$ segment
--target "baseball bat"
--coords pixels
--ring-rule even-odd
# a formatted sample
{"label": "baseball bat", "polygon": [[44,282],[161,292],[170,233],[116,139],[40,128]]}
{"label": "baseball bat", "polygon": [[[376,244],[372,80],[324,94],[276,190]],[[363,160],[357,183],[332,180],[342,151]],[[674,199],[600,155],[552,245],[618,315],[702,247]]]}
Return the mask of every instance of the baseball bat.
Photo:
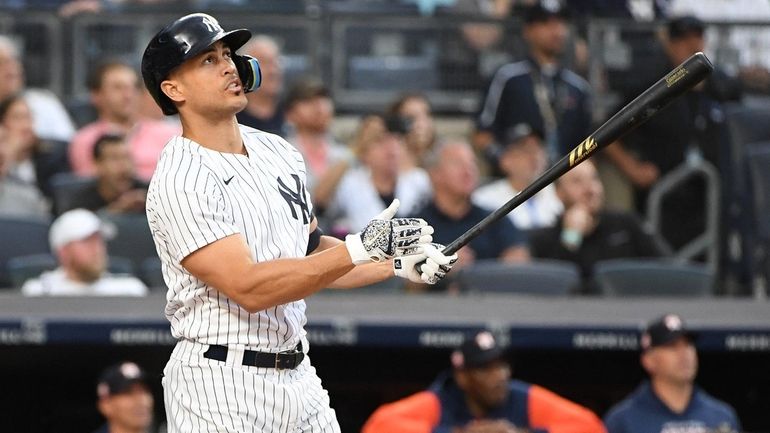
{"label": "baseball bat", "polygon": [[646,121],[666,106],[673,100],[692,88],[711,73],[713,66],[708,58],[699,51],[686,60],[620,110],[560,160],[542,174],[518,194],[456,239],[443,250],[444,254],[453,254],[477,236],[486,228],[506,215],[545,187],[599,150],[614,142]]}

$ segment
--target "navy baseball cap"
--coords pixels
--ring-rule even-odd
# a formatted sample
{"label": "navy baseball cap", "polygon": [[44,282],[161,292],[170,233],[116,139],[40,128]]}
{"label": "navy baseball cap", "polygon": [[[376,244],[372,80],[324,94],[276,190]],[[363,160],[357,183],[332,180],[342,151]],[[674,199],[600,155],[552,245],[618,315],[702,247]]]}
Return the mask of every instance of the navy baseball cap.
{"label": "navy baseball cap", "polygon": [[483,331],[474,335],[473,338],[466,339],[460,347],[453,351],[451,355],[451,362],[453,367],[457,369],[479,368],[487,365],[496,360],[504,359],[504,349],[498,345],[493,336],[489,331]]}
{"label": "navy baseball cap", "polygon": [[103,398],[118,394],[128,391],[133,384],[138,383],[147,385],[145,372],[135,363],[131,362],[124,362],[111,366],[105,369],[100,376],[97,387],[97,394],[99,398]]}
{"label": "navy baseball cap", "polygon": [[641,336],[640,345],[643,351],[668,344],[682,337],[686,338],[693,343],[696,339],[697,335],[686,328],[684,322],[681,317],[675,314],[666,314],[651,322]]}
{"label": "navy baseball cap", "polygon": [[668,23],[667,30],[669,39],[680,39],[690,35],[695,35],[702,36],[705,30],[705,23],[695,16],[682,16],[671,19]]}
{"label": "navy baseball cap", "polygon": [[543,22],[555,17],[566,20],[570,17],[567,9],[560,0],[537,0],[534,4],[523,10],[523,19],[526,24],[529,24],[537,22]]}

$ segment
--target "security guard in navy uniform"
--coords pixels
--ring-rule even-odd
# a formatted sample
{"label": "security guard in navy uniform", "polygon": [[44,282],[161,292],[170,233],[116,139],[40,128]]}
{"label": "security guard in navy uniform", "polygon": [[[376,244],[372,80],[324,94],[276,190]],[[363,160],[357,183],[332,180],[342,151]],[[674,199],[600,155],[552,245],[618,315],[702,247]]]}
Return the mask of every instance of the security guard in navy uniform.
{"label": "security guard in navy uniform", "polygon": [[686,329],[682,319],[674,314],[667,314],[651,323],[641,337],[641,364],[651,378],[643,383],[629,396],[609,410],[604,420],[608,433],[728,433],[741,431],[741,426],[733,407],[711,396],[694,384],[698,363],[694,342],[696,335]]}
{"label": "security guard in navy uniform", "polygon": [[497,161],[505,135],[510,128],[520,123],[525,123],[544,133],[544,141],[550,159],[555,162],[589,135],[592,125],[590,90],[589,84],[577,74],[565,68],[561,63],[561,58],[567,46],[569,32],[567,11],[559,0],[540,0],[523,11],[523,37],[527,44],[528,54],[525,59],[504,65],[495,73],[481,102],[480,111],[476,120],[476,132],[473,139],[474,146],[486,155],[491,167],[497,167]]}

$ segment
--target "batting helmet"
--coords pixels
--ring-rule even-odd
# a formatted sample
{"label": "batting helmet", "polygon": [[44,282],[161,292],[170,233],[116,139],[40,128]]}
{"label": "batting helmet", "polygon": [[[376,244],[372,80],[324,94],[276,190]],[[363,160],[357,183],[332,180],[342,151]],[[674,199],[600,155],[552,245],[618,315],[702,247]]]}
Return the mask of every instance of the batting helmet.
{"label": "batting helmet", "polygon": [[234,52],[245,44],[252,35],[246,28],[225,32],[215,18],[203,13],[195,13],[180,18],[165,27],[152,38],[144,52],[142,59],[141,71],[145,86],[166,115],[176,114],[178,110],[171,100],[162,92],[160,85],[167,78],[171,71],[189,59],[197,55],[214,43],[221,40],[233,51],[232,58],[240,78],[245,93],[256,90],[261,83],[261,73],[258,61],[250,56],[234,54]]}

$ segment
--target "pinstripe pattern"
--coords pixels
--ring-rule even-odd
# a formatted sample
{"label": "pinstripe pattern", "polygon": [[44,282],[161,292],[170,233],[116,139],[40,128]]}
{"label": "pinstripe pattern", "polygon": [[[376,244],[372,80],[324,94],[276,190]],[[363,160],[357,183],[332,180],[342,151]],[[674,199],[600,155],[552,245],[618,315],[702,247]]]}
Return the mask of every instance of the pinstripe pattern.
{"label": "pinstripe pattern", "polygon": [[[217,290],[194,277],[181,266],[181,260],[194,251],[217,240],[237,233],[243,236],[255,261],[262,262],[284,257],[304,257],[307,246],[309,223],[307,216],[312,212],[309,195],[304,187],[306,176],[305,164],[299,152],[278,136],[241,126],[241,133],[248,155],[215,152],[182,137],[175,137],[164,148],[148,191],[147,214],[167,287],[165,314],[171,325],[171,332],[179,341],[166,367],[163,382],[169,432],[339,432],[339,427],[325,391],[308,358],[294,371],[240,366],[244,349],[273,352],[292,349],[301,341],[305,351],[309,348],[304,329],[306,321],[304,301],[296,301],[250,314]],[[203,354],[210,344],[228,345],[228,359],[225,363],[203,358]]]}
{"label": "pinstripe pattern", "polygon": [[[291,213],[299,211],[296,205],[291,205],[282,197],[278,184],[279,177],[290,188],[295,188],[292,175],[297,176],[303,184],[306,175],[303,161],[297,150],[277,136],[242,126],[242,134],[249,156],[211,151],[183,137],[174,137],[164,149],[148,191],[147,204],[148,220],[162,264],[162,269],[168,289],[165,313],[170,322],[173,336],[209,344],[239,344],[265,351],[278,351],[295,347],[304,333],[305,302],[298,301],[279,306],[251,315],[218,291],[195,278],[179,264],[182,259],[199,248],[234,233],[241,233],[250,248],[254,260],[260,262],[283,257],[300,257],[305,255],[309,225]],[[304,191],[306,201],[310,207],[309,195]]]}
{"label": "pinstripe pattern", "polygon": [[340,431],[334,410],[330,409],[328,394],[323,388],[320,380],[307,359],[295,370],[280,370],[240,366],[238,361],[242,355],[242,350],[238,350],[224,363],[203,358],[202,354],[207,346],[184,340],[176,346],[164,371],[163,386],[169,433],[188,432],[289,432],[332,433]]}

